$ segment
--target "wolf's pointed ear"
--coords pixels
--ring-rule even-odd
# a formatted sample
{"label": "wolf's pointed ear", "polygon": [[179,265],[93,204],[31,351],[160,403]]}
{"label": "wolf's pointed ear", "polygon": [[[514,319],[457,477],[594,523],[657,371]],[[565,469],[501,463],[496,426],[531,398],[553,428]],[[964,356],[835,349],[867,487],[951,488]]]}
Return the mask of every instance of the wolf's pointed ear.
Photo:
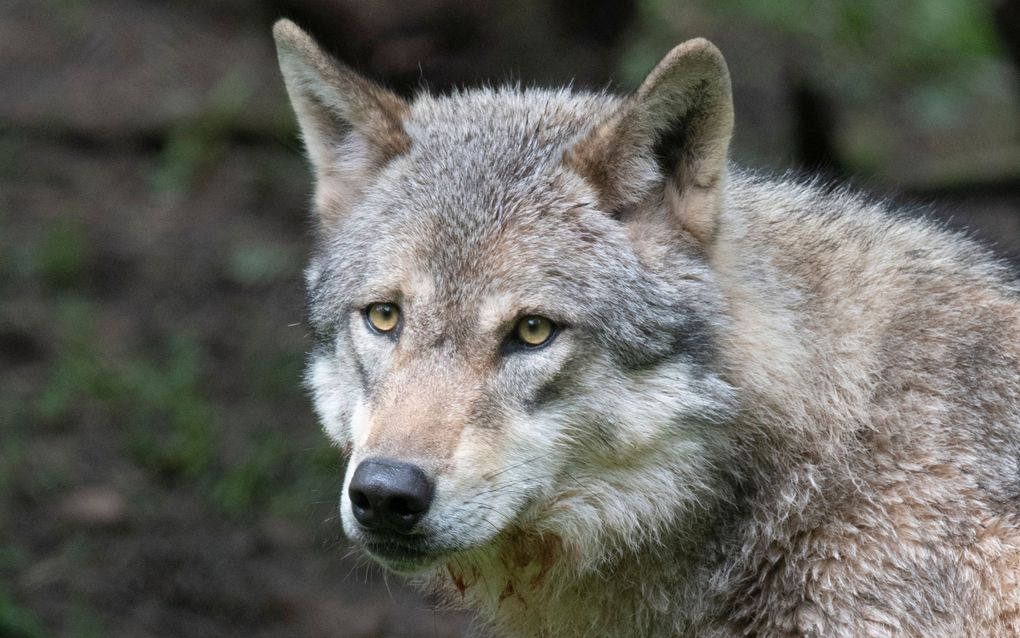
{"label": "wolf's pointed ear", "polygon": [[316,174],[316,197],[319,214],[326,218],[340,216],[353,202],[370,176],[392,158],[406,152],[411,144],[403,124],[410,108],[405,100],[366,79],[325,53],[311,37],[289,20],[281,19],[274,26],[273,31],[282,75],[303,136],[305,147]]}
{"label": "wolf's pointed ear", "polygon": [[721,208],[727,168],[727,152],[733,126],[733,109],[730,79],[724,59],[716,47],[705,39],[693,39],[671,50],[612,117],[600,124],[568,150],[565,161],[594,186],[606,211],[622,212],[639,203],[659,188],[676,221],[699,241],[708,242],[713,236],[718,212]]}

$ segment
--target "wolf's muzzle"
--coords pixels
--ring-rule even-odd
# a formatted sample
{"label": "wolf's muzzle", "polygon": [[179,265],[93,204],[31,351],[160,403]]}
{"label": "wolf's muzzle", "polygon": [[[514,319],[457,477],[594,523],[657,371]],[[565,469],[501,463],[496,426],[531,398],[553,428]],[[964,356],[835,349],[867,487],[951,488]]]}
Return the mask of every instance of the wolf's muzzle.
{"label": "wolf's muzzle", "polygon": [[370,458],[361,462],[356,469],[348,489],[353,514],[360,525],[372,531],[407,534],[426,513],[432,501],[433,485],[421,468],[412,464],[388,459]]}

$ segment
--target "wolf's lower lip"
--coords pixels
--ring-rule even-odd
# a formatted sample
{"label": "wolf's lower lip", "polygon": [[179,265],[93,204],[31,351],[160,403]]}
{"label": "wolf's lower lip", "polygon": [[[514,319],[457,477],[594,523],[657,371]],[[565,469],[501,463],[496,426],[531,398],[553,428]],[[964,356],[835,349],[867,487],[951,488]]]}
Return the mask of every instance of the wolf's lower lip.
{"label": "wolf's lower lip", "polygon": [[375,541],[369,540],[364,543],[364,548],[372,557],[389,569],[394,571],[407,573],[420,571],[439,558],[440,553],[426,549],[417,543],[410,543],[390,540],[382,541]]}

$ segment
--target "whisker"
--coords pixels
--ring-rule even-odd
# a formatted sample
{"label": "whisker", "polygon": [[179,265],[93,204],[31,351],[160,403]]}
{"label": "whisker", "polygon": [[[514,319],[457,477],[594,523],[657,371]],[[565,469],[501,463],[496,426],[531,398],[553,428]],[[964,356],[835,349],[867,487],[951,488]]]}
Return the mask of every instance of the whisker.
{"label": "whisker", "polygon": [[564,471],[565,475],[569,478],[575,483],[583,490],[589,494],[597,503],[599,501],[598,497],[572,475],[568,472]]}
{"label": "whisker", "polygon": [[527,464],[546,457],[548,454],[543,454],[517,463],[504,468],[500,470],[482,475],[483,479],[489,480],[499,475]]}

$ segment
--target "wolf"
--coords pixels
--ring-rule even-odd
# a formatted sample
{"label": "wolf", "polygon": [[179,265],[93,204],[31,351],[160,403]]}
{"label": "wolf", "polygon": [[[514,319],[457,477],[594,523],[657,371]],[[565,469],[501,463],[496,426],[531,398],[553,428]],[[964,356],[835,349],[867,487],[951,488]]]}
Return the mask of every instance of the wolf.
{"label": "wolf", "polygon": [[314,175],[314,249],[306,274],[313,345],[306,379],[326,434],[348,454],[339,507],[344,531],[375,560],[456,604],[474,609],[492,631],[505,636],[1020,636],[1020,285],[1007,267],[966,237],[843,188],[799,179],[765,177],[731,165],[728,154],[734,111],[727,67],[718,49],[699,38],[673,48],[632,95],[508,86],[468,89],[405,100],[335,61],[295,24],[282,19],[274,29],[282,73]]}

